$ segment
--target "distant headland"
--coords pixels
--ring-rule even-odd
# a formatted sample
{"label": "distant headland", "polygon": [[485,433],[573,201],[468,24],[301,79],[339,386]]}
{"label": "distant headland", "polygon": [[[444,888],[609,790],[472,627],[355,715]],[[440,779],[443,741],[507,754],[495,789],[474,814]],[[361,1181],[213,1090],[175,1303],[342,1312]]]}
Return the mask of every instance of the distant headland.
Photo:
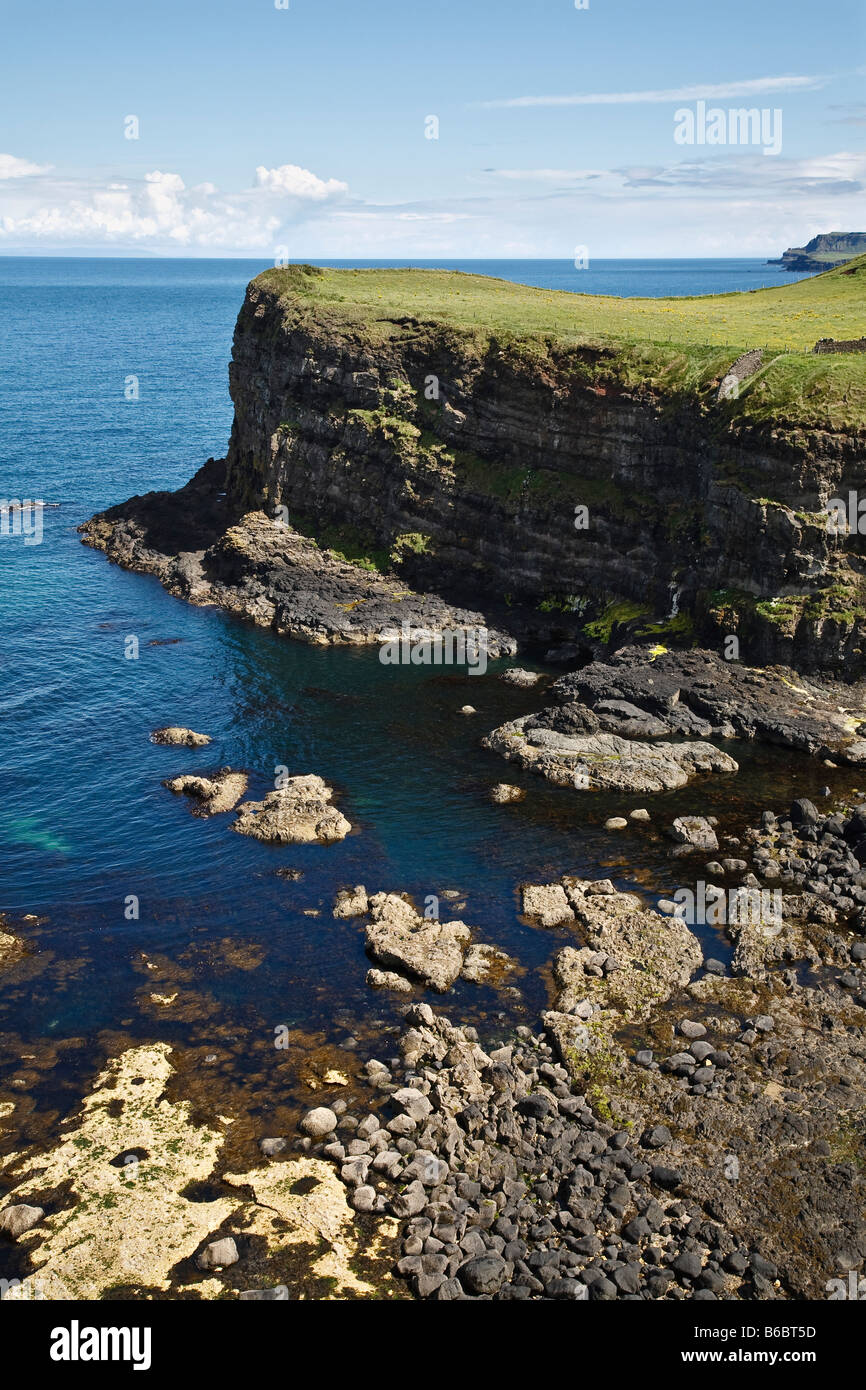
{"label": "distant headland", "polygon": [[832,232],[817,235],[803,247],[788,248],[780,258],[767,261],[771,265],[778,265],[791,272],[820,272],[840,265],[866,251],[866,233],[848,233]]}

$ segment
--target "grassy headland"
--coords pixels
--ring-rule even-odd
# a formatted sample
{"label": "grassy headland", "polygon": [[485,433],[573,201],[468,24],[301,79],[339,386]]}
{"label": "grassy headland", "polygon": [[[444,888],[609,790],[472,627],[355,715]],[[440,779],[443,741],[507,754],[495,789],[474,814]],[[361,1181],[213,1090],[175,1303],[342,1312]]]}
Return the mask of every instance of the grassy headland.
{"label": "grassy headland", "polygon": [[631,388],[642,386],[667,394],[698,393],[720,377],[739,354],[753,348],[764,348],[764,366],[741,387],[735,413],[741,418],[783,420],[806,427],[860,431],[866,424],[866,354],[813,356],[812,349],[819,338],[853,339],[866,333],[866,255],[803,281],[766,289],[718,295],[650,299],[589,295],[540,289],[480,275],[429,269],[326,269],[298,266],[269,270],[258,277],[257,284],[293,302],[303,301],[336,327],[362,329],[369,338],[389,338],[397,325],[450,329],[517,344],[529,355],[596,345],[609,350],[593,372]]}

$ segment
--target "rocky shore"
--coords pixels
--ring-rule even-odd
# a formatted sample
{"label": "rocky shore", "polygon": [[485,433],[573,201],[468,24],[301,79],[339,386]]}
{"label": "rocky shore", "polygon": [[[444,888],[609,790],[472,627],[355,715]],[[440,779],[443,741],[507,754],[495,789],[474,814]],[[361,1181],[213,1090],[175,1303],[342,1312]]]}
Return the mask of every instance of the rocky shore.
{"label": "rocky shore", "polygon": [[[482,1045],[475,1027],[457,1027],[423,1002],[408,1005],[396,1057],[366,1062],[366,1095],[360,1107],[335,1112],[322,1106],[304,1119],[299,1148],[335,1163],[355,1212],[399,1219],[403,1247],[394,1271],[420,1299],[821,1299],[866,1261],[866,943],[855,846],[863,842],[866,808],[824,817],[799,800],[788,819],[768,813],[748,837],[756,869],[770,862],[765,853],[811,858],[813,875],[791,864],[784,877],[806,892],[784,897],[784,918],[770,927],[760,918],[726,923],[727,936],[736,944],[731,970],[704,953],[685,920],[653,912],[605,882],[559,885],[577,941],[555,954],[550,985],[552,1006],[536,1031],[521,1025],[512,1036]],[[839,893],[813,892],[820,865],[833,863]]]}
{"label": "rocky shore", "polygon": [[369,564],[349,562],[342,553],[301,533],[281,514],[268,515],[257,507],[249,509],[225,496],[225,460],[209,460],[179,492],[153,492],[111,508],[81,527],[84,542],[127,569],[156,576],[168,591],[194,604],[219,606],[236,616],[291,637],[320,644],[337,643],[363,645],[391,640],[407,625],[412,633],[469,632],[487,629],[483,644],[490,658],[515,652],[516,639],[498,628],[485,612],[449,603],[430,586],[417,592],[397,573],[386,566],[384,574]]}
{"label": "rocky shore", "polygon": [[758,669],[727,661],[707,650],[655,652],[645,647],[625,647],[556,680],[547,692],[552,703],[538,712],[503,724],[486,735],[484,745],[525,769],[536,772],[555,784],[580,790],[663,791],[681,787],[700,774],[736,773],[739,765],[731,755],[705,739],[754,741],[798,750],[838,765],[862,766],[866,761],[866,700],[862,686],[827,686],[785,668]]}

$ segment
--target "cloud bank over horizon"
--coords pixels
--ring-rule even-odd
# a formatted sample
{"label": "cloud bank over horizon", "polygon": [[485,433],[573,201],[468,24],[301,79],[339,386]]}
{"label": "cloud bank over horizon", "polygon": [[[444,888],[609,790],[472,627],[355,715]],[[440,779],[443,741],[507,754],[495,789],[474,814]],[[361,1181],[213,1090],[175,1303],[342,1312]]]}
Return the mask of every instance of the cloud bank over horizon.
{"label": "cloud bank over horizon", "polygon": [[[256,165],[250,185],[228,192],[205,180],[188,187],[178,173],[158,168],[132,178],[74,176],[13,153],[0,153],[0,254],[86,249],[105,254],[131,252],[164,255],[247,255],[268,258],[332,257],[543,256],[569,258],[576,243],[589,245],[596,258],[630,255],[730,255],[732,225],[740,255],[759,255],[815,234],[865,222],[866,154],[844,150],[822,156],[765,160],[756,150],[728,148],[655,164],[628,164],[613,168],[487,168],[474,171],[462,195],[383,202],[354,196],[345,180],[322,176],[298,164]],[[613,240],[605,231],[613,216],[622,232]],[[680,232],[674,240],[670,234],[672,216]]]}

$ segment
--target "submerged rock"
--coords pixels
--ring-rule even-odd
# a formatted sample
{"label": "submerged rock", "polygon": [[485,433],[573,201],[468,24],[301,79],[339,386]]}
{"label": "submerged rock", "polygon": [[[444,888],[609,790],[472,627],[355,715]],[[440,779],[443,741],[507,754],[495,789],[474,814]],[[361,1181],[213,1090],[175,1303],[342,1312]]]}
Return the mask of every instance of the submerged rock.
{"label": "submerged rock", "polygon": [[498,783],[490,790],[490,800],[496,804],[504,804],[516,802],[525,799],[526,794],[525,790],[512,784],[504,783]]}
{"label": "submerged rock", "polygon": [[462,972],[462,978],[478,983],[498,984],[516,966],[516,962],[503,951],[489,944],[480,943],[470,946],[466,952]]}
{"label": "submerged rock", "polygon": [[291,777],[284,787],[267,794],[261,802],[246,802],[238,808],[237,819],[232,827],[236,832],[271,843],[301,843],[314,842],[329,843],[343,839],[351,830],[351,823],[330,802],[334,792],[319,776],[311,775]]}
{"label": "submerged rock", "polygon": [[541,673],[518,667],[512,667],[501,673],[501,679],[507,683],[522,688],[529,688],[535,685],[542,677]]}

